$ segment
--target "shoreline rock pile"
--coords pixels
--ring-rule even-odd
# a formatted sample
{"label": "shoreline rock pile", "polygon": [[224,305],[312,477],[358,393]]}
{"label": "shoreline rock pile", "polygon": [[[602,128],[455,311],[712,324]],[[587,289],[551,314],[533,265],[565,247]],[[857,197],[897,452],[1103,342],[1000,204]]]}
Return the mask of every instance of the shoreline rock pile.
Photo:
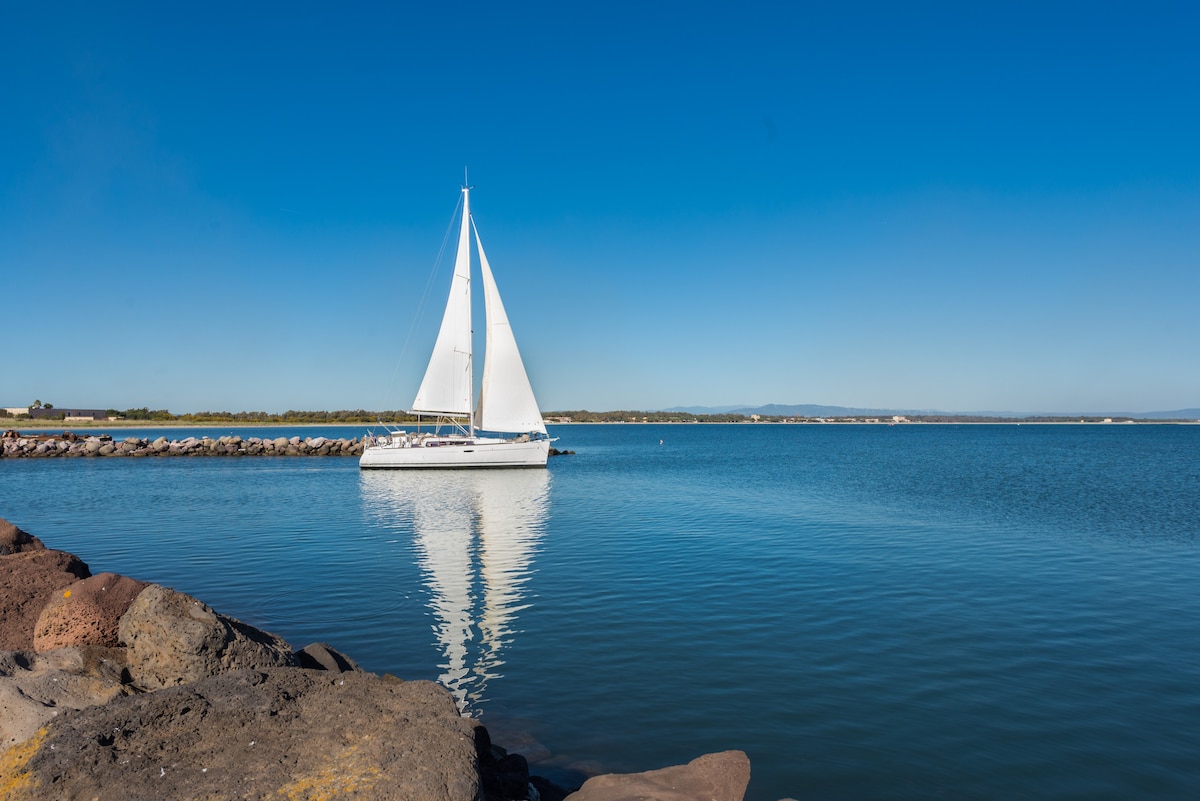
{"label": "shoreline rock pile", "polygon": [[98,457],[231,456],[361,456],[364,446],[360,439],[335,439],[323,437],[302,438],[298,436],[266,438],[231,435],[216,438],[191,436],[180,440],[170,440],[162,436],[152,440],[130,436],[117,443],[110,435],[79,435],[68,432],[51,435],[22,435],[11,429],[0,436],[0,458]]}
{"label": "shoreline rock pile", "polygon": [[199,600],[166,587],[110,573],[94,574],[73,554],[49,549],[38,539],[0,517],[0,800],[86,798],[102,801],[149,798],[331,799],[442,801],[588,801],[708,799],[742,801],[751,770],[745,753],[731,751],[703,756],[686,765],[636,774],[595,776],[573,793],[530,773],[526,760],[495,745],[481,722],[460,716],[451,693],[432,681],[408,681],[364,671],[347,656],[320,642],[296,651],[283,639],[213,610]]}

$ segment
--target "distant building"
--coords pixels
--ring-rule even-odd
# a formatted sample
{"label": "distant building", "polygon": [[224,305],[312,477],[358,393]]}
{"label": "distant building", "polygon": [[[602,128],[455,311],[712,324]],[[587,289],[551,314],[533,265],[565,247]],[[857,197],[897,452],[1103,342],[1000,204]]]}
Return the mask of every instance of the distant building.
{"label": "distant building", "polygon": [[105,410],[61,408],[56,407],[52,408],[30,408],[22,412],[27,412],[32,419],[60,419],[67,421],[107,420],[107,411]]}
{"label": "distant building", "polygon": [[16,417],[23,414],[28,414],[30,410],[28,407],[5,407],[4,410],[10,417]]}

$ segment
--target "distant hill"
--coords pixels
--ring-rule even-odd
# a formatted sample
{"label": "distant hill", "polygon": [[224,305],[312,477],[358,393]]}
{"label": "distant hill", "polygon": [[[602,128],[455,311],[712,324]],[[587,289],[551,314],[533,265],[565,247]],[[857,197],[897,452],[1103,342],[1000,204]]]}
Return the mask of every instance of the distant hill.
{"label": "distant hill", "polygon": [[743,403],[735,405],[719,406],[714,407],[706,406],[679,406],[657,411],[684,413],[698,415],[723,414],[746,407]]}
{"label": "distant hill", "polygon": [[889,415],[914,413],[895,410],[846,407],[824,405],[804,404],[796,405],[768,404],[757,407],[744,407],[730,410],[731,413],[750,415],[793,417],[843,417],[873,415]]}
{"label": "distant hill", "polygon": [[1187,409],[1172,411],[1152,412],[1130,415],[1132,416],[1144,419],[1171,419],[1200,420],[1200,408],[1191,408]]}
{"label": "distant hill", "polygon": [[768,404],[760,406],[750,406],[740,405],[709,407],[700,406],[678,407],[661,410],[668,412],[684,412],[694,414],[731,414],[788,417],[840,417],[912,414],[934,414],[943,413],[929,410],[904,410],[863,408],[810,404],[789,405],[785,404]]}

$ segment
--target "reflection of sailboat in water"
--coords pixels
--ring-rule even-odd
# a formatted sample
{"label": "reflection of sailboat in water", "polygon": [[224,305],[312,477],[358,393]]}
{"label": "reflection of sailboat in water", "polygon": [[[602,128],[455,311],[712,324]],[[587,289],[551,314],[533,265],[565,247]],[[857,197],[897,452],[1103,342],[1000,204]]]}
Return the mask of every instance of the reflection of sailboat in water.
{"label": "reflection of sailboat in water", "polygon": [[411,517],[416,555],[430,593],[429,605],[435,618],[434,628],[444,659],[439,679],[455,696],[462,713],[471,714],[483,699],[488,681],[499,676],[503,649],[512,639],[517,614],[528,606],[525,589],[536,547],[543,532],[548,510],[549,473],[542,471],[456,471],[450,472],[368,471],[361,474],[362,491],[369,510],[392,522]]}

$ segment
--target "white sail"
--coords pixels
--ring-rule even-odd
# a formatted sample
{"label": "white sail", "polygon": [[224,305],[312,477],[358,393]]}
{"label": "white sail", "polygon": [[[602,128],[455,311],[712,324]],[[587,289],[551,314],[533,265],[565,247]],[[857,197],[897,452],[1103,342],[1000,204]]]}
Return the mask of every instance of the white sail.
{"label": "white sail", "polygon": [[508,432],[547,432],[536,400],[476,227],[475,235],[479,256],[485,302],[486,326],[485,357],[479,402],[475,422],[476,427],[489,431]]}
{"label": "white sail", "polygon": [[470,241],[469,236],[470,214],[468,189],[463,188],[463,213],[454,273],[449,296],[439,332],[427,369],[411,408],[413,412],[470,415],[472,410],[472,370],[470,260]]}

